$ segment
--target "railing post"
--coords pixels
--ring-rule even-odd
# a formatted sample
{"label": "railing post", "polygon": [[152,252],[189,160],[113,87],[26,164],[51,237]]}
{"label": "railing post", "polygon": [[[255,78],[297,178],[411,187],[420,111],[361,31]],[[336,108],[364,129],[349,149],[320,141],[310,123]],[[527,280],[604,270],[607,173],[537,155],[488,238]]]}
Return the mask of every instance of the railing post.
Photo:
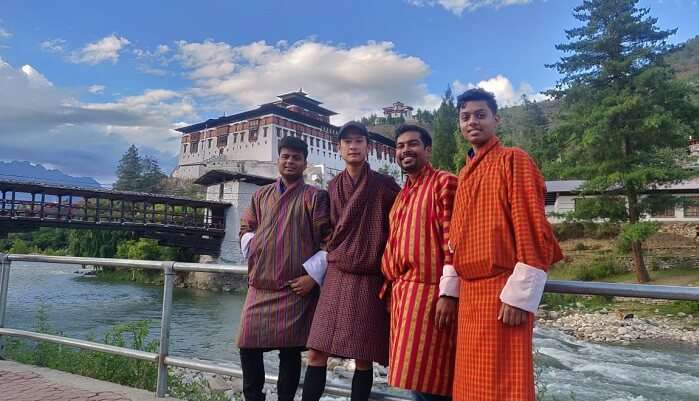
{"label": "railing post", "polygon": [[156,390],[156,397],[165,397],[167,392],[168,369],[164,359],[168,356],[170,329],[170,323],[175,273],[174,268],[174,262],[163,262],[164,277],[163,298],[163,304],[161,322],[161,327],[159,348],[158,371]]}
{"label": "railing post", "polygon": [[[8,297],[8,292],[10,272],[10,266],[11,262],[9,259],[7,254],[0,253],[0,328],[4,328],[7,301]],[[4,354],[4,339],[0,336],[0,354]]]}

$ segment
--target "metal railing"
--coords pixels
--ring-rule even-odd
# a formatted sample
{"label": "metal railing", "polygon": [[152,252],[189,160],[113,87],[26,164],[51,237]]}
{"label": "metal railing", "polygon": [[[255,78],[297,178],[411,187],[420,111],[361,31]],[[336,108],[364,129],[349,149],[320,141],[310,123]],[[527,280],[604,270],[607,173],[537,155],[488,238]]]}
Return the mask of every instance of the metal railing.
{"label": "metal railing", "polygon": [[[171,366],[242,378],[241,370],[213,363],[199,361],[192,359],[169,356],[170,319],[172,312],[172,297],[176,272],[198,272],[247,274],[247,267],[240,265],[229,265],[95,258],[10,254],[0,254],[0,336],[4,335],[54,343],[94,351],[102,352],[157,363],[158,369],[156,392],[156,397],[164,397],[167,392],[167,368]],[[11,262],[31,262],[92,265],[119,268],[133,268],[159,270],[164,272],[163,297],[159,348],[158,353],[142,351],[60,336],[9,328],[5,328],[5,315],[7,304]],[[686,300],[699,301],[699,288],[689,287],[649,285],[566,281],[549,280],[544,291],[556,293],[615,296],[676,300]],[[334,386],[326,386],[325,392],[332,395],[350,396],[352,390],[348,387]],[[404,401],[405,398],[387,393],[374,391],[371,398],[389,401]],[[276,383],[276,377],[267,374],[266,379],[267,383]]]}

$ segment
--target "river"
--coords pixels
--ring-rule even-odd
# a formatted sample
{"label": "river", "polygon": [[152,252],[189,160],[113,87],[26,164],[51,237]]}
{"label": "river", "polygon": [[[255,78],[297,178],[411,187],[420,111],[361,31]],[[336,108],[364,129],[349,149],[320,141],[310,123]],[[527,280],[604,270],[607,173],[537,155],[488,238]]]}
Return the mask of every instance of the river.
{"label": "river", "polygon": [[[540,379],[547,384],[547,399],[589,401],[699,401],[699,351],[696,347],[676,345],[614,346],[582,342],[554,330],[536,329],[535,346],[539,353]],[[67,336],[86,339],[91,336],[100,340],[109,328],[120,323],[142,320],[150,320],[152,338],[158,337],[161,308],[162,288],[128,283],[109,283],[76,275],[77,265],[51,265],[28,263],[13,263],[7,311],[6,328],[32,329],[36,322],[36,314],[42,304],[46,307],[51,326]],[[234,339],[244,299],[243,295],[175,288],[171,333],[170,353],[177,356],[192,357],[234,365],[238,364]],[[270,363],[270,373],[275,370]]]}

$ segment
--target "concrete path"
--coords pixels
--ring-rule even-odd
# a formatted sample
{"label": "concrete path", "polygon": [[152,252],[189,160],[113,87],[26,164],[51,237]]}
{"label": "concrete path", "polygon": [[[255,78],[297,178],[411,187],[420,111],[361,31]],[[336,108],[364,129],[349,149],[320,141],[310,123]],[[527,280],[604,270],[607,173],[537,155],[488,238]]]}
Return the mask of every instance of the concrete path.
{"label": "concrete path", "polygon": [[9,361],[0,360],[0,401],[156,401],[180,401],[173,398],[156,398],[154,393],[58,371],[16,363]]}

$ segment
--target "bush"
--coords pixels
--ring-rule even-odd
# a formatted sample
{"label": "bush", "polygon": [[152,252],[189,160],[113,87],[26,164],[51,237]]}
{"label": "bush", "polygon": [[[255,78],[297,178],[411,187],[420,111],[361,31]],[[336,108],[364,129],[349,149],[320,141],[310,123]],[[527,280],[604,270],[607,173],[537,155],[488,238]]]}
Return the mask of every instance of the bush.
{"label": "bush", "polygon": [[626,269],[618,263],[617,259],[613,257],[599,257],[601,258],[596,258],[588,264],[581,264],[577,266],[576,280],[587,281],[593,281],[624,273],[626,272]]}
{"label": "bush", "polygon": [[554,232],[558,240],[562,241],[566,240],[587,238],[590,239],[608,239],[617,237],[621,231],[620,225],[615,223],[607,222],[601,223],[587,222],[571,221],[553,225]]}
{"label": "bush", "polygon": [[556,278],[583,281],[595,281],[625,273],[627,271],[624,265],[620,262],[618,258],[613,255],[603,255],[595,257],[591,260],[581,261],[575,261],[558,264],[554,267],[555,271],[554,275]]}
{"label": "bush", "polygon": [[553,225],[554,234],[558,240],[563,241],[571,239],[578,239],[584,237],[584,227],[582,223],[578,222],[566,222],[562,223]]}
{"label": "bush", "polygon": [[631,245],[633,241],[638,241],[643,242],[658,231],[660,227],[660,224],[656,222],[640,222],[632,224],[626,224],[617,239],[617,248],[620,253],[631,253]]}
{"label": "bush", "polygon": [[607,222],[595,224],[591,227],[591,231],[589,235],[596,239],[607,239],[616,238],[620,234],[621,230],[621,225],[614,223]]}

